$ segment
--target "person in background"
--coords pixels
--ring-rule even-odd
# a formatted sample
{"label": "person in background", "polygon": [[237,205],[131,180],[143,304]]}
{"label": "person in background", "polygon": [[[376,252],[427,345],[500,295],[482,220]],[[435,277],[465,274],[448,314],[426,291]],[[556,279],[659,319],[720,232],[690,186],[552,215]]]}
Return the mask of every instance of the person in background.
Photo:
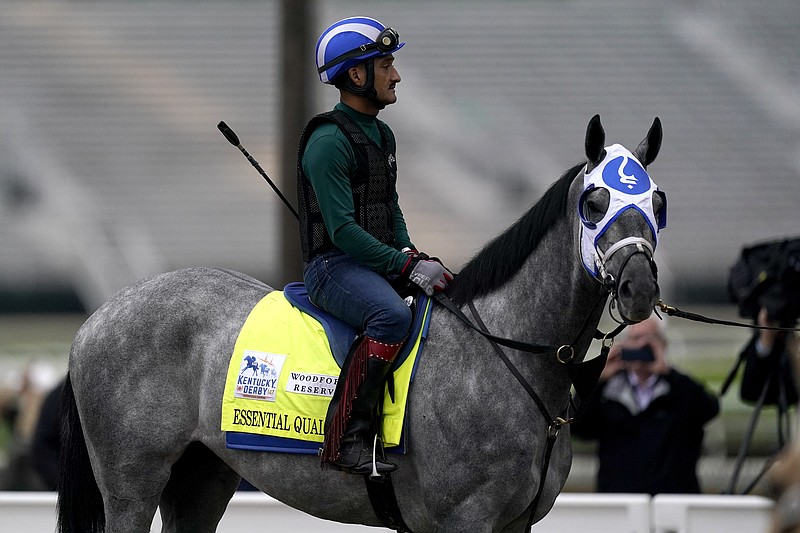
{"label": "person in background", "polygon": [[[797,404],[798,394],[794,378],[793,365],[797,364],[792,355],[794,349],[796,352],[797,336],[792,332],[762,329],[755,332],[750,340],[741,351],[739,358],[745,361],[745,369],[741,379],[740,397],[747,402],[756,402],[763,398],[763,405],[777,405],[782,412],[786,412],[789,406]],[[761,307],[756,320],[759,326],[775,327],[787,325],[770,316],[766,307]]]}
{"label": "person in background", "polygon": [[60,429],[61,419],[61,398],[65,380],[62,379],[45,397],[42,403],[38,421],[32,439],[30,453],[32,466],[40,477],[46,490],[56,491],[60,469],[61,433]]}
{"label": "person in background", "polygon": [[409,308],[390,283],[391,278],[407,279],[430,295],[444,289],[453,276],[439,261],[417,251],[410,238],[398,198],[395,136],[387,124],[377,118],[378,112],[397,101],[396,86],[402,80],[394,64],[394,53],[404,46],[396,31],[369,17],[349,17],[333,24],[322,32],[316,46],[316,65],[320,80],[339,89],[340,101],[333,110],[313,117],[304,129],[299,144],[297,181],[301,246],[305,263],[304,282],[313,303],[365,333],[356,340],[331,405],[322,456],[322,462],[355,474],[386,473],[397,467],[374,453],[375,411],[389,370],[410,329],[412,318]]}
{"label": "person in background", "polygon": [[598,385],[582,417],[573,424],[572,433],[579,438],[597,440],[599,465],[596,486],[597,492],[628,493],[700,493],[701,489],[696,472],[704,435],[704,426],[719,413],[719,401],[699,383],[668,365],[666,355],[667,341],[658,318],[652,316],[645,321],[628,327],[622,340],[613,346]]}
{"label": "person in background", "polygon": [[35,360],[30,362],[21,372],[8,373],[8,383],[0,384],[0,423],[7,425],[10,437],[6,446],[7,464],[0,469],[0,491],[40,491],[48,488],[34,467],[31,448],[45,396],[59,379],[58,373],[49,362]]}

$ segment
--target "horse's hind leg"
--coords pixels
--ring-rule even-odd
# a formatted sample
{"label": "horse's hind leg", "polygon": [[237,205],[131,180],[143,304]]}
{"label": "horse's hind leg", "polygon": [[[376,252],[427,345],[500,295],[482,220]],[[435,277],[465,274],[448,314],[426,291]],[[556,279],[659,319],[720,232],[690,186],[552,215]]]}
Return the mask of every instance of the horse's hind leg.
{"label": "horse's hind leg", "polygon": [[149,532],[158,502],[158,496],[139,499],[120,498],[113,496],[104,499],[106,519],[105,531],[112,533],[132,533]]}
{"label": "horse's hind leg", "polygon": [[160,503],[163,528],[162,533],[202,533],[209,532],[213,533],[240,481],[241,477],[201,443],[192,443],[177,462],[173,465],[170,479],[162,494]]}

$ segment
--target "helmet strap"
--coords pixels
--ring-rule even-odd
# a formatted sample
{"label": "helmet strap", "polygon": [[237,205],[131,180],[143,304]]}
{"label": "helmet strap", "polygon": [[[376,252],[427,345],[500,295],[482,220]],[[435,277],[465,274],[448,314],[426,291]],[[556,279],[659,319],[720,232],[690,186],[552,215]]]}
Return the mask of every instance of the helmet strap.
{"label": "helmet strap", "polygon": [[366,83],[360,87],[355,85],[350,78],[347,72],[343,73],[344,80],[340,83],[336,83],[336,87],[347,91],[359,96],[363,96],[373,100],[378,95],[374,87],[374,58],[370,58],[364,62],[366,74]]}

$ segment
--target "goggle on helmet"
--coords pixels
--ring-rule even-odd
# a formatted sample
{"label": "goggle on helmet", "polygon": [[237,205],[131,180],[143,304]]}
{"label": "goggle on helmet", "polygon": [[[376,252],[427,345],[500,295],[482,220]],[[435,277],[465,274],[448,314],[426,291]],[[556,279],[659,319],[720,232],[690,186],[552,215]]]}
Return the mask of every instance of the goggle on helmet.
{"label": "goggle on helmet", "polygon": [[333,84],[338,76],[352,67],[367,59],[390,54],[402,48],[406,43],[399,43],[399,35],[394,29],[385,27],[382,23],[374,19],[366,17],[351,17],[339,21],[327,28],[321,35],[317,42],[316,49],[316,65],[321,82],[328,84]]}

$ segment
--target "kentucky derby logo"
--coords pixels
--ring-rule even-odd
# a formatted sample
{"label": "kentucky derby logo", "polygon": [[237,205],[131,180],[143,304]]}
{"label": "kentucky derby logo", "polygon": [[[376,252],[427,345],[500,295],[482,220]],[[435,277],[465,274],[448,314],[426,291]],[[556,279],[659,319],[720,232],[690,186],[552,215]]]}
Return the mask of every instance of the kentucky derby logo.
{"label": "kentucky derby logo", "polygon": [[239,373],[234,393],[234,397],[271,401],[275,401],[277,385],[286,356],[277,354],[247,350],[243,354]]}
{"label": "kentucky derby logo", "polygon": [[632,195],[637,195],[648,191],[650,187],[650,180],[648,175],[642,167],[635,159],[624,156],[618,156],[607,163],[603,169],[602,173],[603,181],[610,187],[621,192]]}

